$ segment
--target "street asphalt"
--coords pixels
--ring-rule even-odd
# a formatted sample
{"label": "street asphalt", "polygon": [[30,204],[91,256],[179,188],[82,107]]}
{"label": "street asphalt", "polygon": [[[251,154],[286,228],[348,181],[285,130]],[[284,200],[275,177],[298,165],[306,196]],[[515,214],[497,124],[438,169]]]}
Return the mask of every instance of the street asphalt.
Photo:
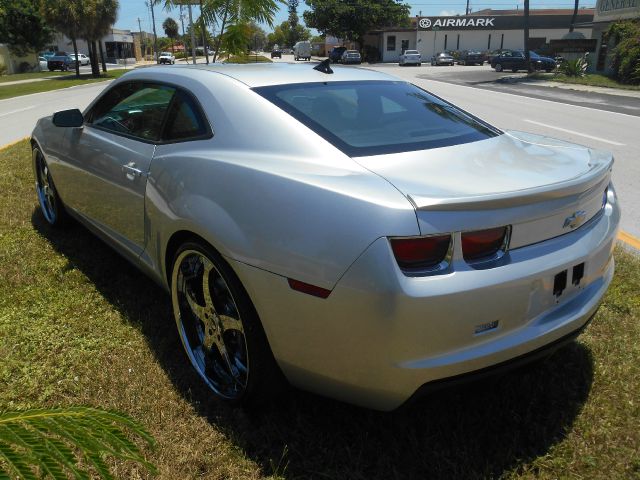
{"label": "street asphalt", "polygon": [[[573,91],[548,87],[533,87],[519,83],[493,84],[498,76],[486,66],[432,67],[424,64],[420,67],[400,67],[396,64],[374,64],[366,67],[403,78],[455,104],[501,129],[527,131],[550,136],[612,152],[616,159],[613,174],[613,180],[623,208],[622,229],[636,238],[640,238],[640,98]],[[29,135],[37,119],[63,109],[76,108],[84,109],[109,83],[106,82],[7,99],[0,101],[0,146],[16,141]],[[292,55],[284,55],[282,61],[293,61]]]}

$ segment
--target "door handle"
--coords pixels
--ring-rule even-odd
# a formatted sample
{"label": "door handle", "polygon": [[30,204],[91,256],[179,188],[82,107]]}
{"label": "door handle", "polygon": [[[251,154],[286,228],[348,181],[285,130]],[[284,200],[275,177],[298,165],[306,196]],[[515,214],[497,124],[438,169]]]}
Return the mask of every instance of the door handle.
{"label": "door handle", "polygon": [[126,175],[128,179],[133,181],[136,177],[140,177],[144,175],[143,171],[137,168],[135,162],[131,162],[127,164],[122,166],[122,170]]}

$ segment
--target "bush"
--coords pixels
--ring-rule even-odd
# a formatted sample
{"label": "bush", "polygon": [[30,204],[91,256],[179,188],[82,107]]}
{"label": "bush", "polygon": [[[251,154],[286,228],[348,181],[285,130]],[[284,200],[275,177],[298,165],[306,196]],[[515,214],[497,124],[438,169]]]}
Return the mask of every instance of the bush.
{"label": "bush", "polygon": [[640,84],[640,21],[633,20],[617,22],[611,25],[607,33],[611,39],[616,45],[612,51],[613,59],[612,66],[615,78],[622,83],[627,83]]}
{"label": "bush", "polygon": [[559,66],[559,72],[569,77],[584,77],[588,66],[588,63],[585,56],[584,56],[574,60],[566,60]]}

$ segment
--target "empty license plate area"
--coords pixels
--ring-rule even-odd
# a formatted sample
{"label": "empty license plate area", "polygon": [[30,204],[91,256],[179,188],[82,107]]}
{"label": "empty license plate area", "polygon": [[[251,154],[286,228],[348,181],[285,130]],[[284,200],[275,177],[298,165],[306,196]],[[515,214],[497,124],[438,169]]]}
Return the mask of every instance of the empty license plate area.
{"label": "empty license plate area", "polygon": [[568,291],[572,291],[583,287],[583,279],[585,271],[585,264],[582,262],[558,273],[554,276],[553,283],[553,294],[556,300],[559,301],[560,297]]}

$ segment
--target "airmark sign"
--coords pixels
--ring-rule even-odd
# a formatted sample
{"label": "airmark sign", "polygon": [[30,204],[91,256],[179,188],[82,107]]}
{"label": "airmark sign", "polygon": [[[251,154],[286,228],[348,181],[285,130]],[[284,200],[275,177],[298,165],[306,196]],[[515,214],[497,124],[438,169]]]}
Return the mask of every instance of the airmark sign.
{"label": "airmark sign", "polygon": [[450,18],[440,17],[433,20],[429,18],[422,18],[419,22],[419,27],[423,29],[431,29],[435,28],[448,29],[459,29],[482,28],[493,28],[497,27],[494,23],[496,19],[495,17],[454,17]]}

